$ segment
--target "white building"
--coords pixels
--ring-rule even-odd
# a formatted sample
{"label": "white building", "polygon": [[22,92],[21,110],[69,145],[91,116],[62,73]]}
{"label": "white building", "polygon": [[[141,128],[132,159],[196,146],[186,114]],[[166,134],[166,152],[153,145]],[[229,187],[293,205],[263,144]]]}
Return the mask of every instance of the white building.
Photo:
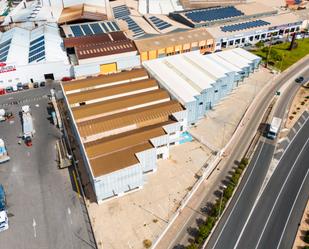
{"label": "white building", "polygon": [[216,49],[239,46],[243,46],[249,43],[254,44],[260,41],[270,40],[272,36],[272,39],[286,36],[295,32],[301,31],[300,30],[303,22],[299,17],[292,13],[286,13],[282,14],[274,15],[271,16],[251,19],[225,23],[220,25],[214,26],[207,28],[207,30],[214,38],[216,42]]}
{"label": "white building", "polygon": [[54,79],[58,80],[66,76],[71,76],[70,65],[63,47],[62,37],[60,37],[58,28],[56,24],[47,24],[31,30],[17,27],[0,34],[0,60],[1,64],[0,69],[0,87],[4,88],[10,86],[16,85],[18,83],[31,83],[48,79]]}
{"label": "white building", "polygon": [[63,83],[62,88],[64,93],[72,128],[75,134],[76,140],[79,145],[82,157],[98,202],[113,197],[122,195],[136,189],[142,188],[146,180],[146,174],[157,170],[156,159],[168,159],[170,146],[181,143],[185,140],[184,133],[187,129],[187,111],[175,100],[171,100],[168,92],[160,88],[154,79],[150,79],[145,69],[139,69],[117,74],[96,77]]}
{"label": "white building", "polygon": [[261,59],[254,55],[248,55],[246,51],[241,51],[238,48],[236,53],[232,50],[206,55],[202,55],[197,52],[191,52],[152,60],[143,62],[144,66],[153,77],[158,80],[159,84],[170,92],[170,94],[182,104],[188,112],[188,124],[193,124],[199,119],[205,116],[208,110],[210,109],[237,86],[239,81],[246,77],[257,68]]}

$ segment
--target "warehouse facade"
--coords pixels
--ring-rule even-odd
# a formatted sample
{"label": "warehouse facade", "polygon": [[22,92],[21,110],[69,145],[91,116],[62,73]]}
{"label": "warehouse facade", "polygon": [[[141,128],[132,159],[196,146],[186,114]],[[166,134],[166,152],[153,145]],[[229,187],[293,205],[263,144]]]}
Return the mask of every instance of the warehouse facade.
{"label": "warehouse facade", "polygon": [[49,79],[59,80],[63,77],[68,76],[72,76],[71,68],[63,46],[63,42],[56,24],[48,24],[31,29],[16,27],[0,34],[0,88],[11,87],[15,86],[19,83],[32,83]]}
{"label": "warehouse facade", "polygon": [[[115,31],[110,30],[109,32],[103,33],[86,34],[82,33],[73,37],[68,37],[64,39],[64,44],[73,65],[75,78],[82,77],[91,75],[106,74],[114,73],[140,66],[140,63],[136,48],[133,42],[126,37],[124,33],[115,29]],[[104,22],[100,23],[101,31],[103,27]],[[71,25],[70,30],[72,27],[79,27],[75,25]],[[91,28],[90,24],[84,24],[80,26],[88,25]]]}
{"label": "warehouse facade", "polygon": [[139,39],[134,41],[138,51],[140,55],[140,60],[141,62],[153,59],[160,58],[167,56],[194,51],[200,51],[200,53],[210,52],[214,50],[214,41],[212,36],[207,32],[205,28],[199,28],[201,29],[188,30],[180,32],[172,32],[167,34],[154,36],[154,37]]}
{"label": "warehouse facade", "polygon": [[240,81],[247,77],[258,68],[261,58],[258,57],[240,48],[238,49],[225,51],[207,55],[202,55],[197,52],[193,52],[144,62],[143,65],[149,72],[159,83],[164,88],[168,90],[172,96],[182,104],[188,112],[188,125],[192,125],[199,119],[204,117],[208,110],[209,110],[236,87]]}
{"label": "warehouse facade", "polygon": [[170,99],[168,92],[160,88],[154,79],[149,79],[147,72],[143,69],[139,69],[126,72],[70,82],[63,83],[62,86],[73,129],[93,188],[99,203],[109,198],[122,195],[126,193],[143,187],[146,177],[145,173],[157,171],[156,160],[168,158],[170,146],[181,143],[182,135],[187,129],[187,113],[178,101]]}

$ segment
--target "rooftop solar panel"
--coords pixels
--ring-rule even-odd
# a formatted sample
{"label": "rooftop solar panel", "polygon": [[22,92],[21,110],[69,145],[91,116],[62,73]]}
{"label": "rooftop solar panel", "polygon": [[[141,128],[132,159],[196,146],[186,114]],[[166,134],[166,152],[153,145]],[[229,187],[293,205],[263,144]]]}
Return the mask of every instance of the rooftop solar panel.
{"label": "rooftop solar panel", "polygon": [[256,27],[260,27],[263,26],[268,25],[271,23],[261,20],[253,20],[255,21],[251,21],[240,23],[235,24],[231,25],[227,25],[219,28],[224,32],[231,32],[241,30],[248,29]]}
{"label": "rooftop solar panel", "polygon": [[115,31],[114,27],[112,26],[110,22],[107,23],[107,24],[109,27],[111,31]]}
{"label": "rooftop solar panel", "polygon": [[44,40],[44,36],[45,35],[41,36],[30,42],[30,46],[34,45],[34,44],[43,40]]}
{"label": "rooftop solar panel", "polygon": [[141,35],[145,33],[143,29],[142,29],[131,17],[127,16],[123,18],[120,19],[127,22],[125,23],[127,23],[130,30],[134,32],[133,37],[135,37]]}
{"label": "rooftop solar panel", "polygon": [[237,9],[233,6],[225,6],[227,7],[211,8],[196,10],[189,11],[183,14],[186,16],[186,17],[194,22],[198,22],[196,23],[203,22],[212,21],[216,20],[225,19],[231,18],[244,15],[244,13]]}
{"label": "rooftop solar panel", "polygon": [[153,16],[149,17],[149,18],[154,26],[160,30],[162,30],[172,26],[169,22],[168,24],[167,22],[162,20],[157,17]]}
{"label": "rooftop solar panel", "polygon": [[105,33],[109,32],[109,30],[106,24],[105,23],[101,23],[102,28],[103,26],[103,30]]}
{"label": "rooftop solar panel", "polygon": [[117,22],[111,22],[114,27],[115,30],[118,31],[120,30],[119,26],[115,23]]}
{"label": "rooftop solar panel", "polygon": [[113,8],[114,17],[117,19],[128,16],[130,15],[130,11],[128,7],[125,5],[122,5],[114,7]]}
{"label": "rooftop solar panel", "polygon": [[82,30],[83,30],[86,35],[93,35],[94,34],[90,28],[89,25],[85,24],[87,25],[81,25]]}
{"label": "rooftop solar panel", "polygon": [[70,27],[75,37],[84,36],[84,34],[80,27],[81,26],[72,26]]}
{"label": "rooftop solar panel", "polygon": [[104,32],[101,27],[98,23],[94,23],[90,24],[90,25],[94,33],[97,34],[104,33]]}

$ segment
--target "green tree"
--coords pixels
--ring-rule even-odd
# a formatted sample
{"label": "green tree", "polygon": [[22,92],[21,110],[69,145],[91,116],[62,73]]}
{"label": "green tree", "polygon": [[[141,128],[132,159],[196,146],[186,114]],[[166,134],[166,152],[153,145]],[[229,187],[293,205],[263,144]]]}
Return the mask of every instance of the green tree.
{"label": "green tree", "polygon": [[234,190],[234,186],[231,184],[227,184],[229,185],[225,188],[224,193],[225,194],[223,194],[226,199],[230,199],[232,195]]}
{"label": "green tree", "polygon": [[8,0],[8,7],[11,8],[12,8],[13,4],[13,1],[12,0]]}
{"label": "green tree", "polygon": [[240,174],[239,174],[235,172],[232,176],[231,181],[234,185],[237,185],[238,182],[240,177]]}
{"label": "green tree", "polygon": [[247,165],[249,161],[248,158],[242,158],[240,163],[243,164]]}
{"label": "green tree", "polygon": [[255,45],[257,48],[261,48],[264,47],[264,42],[260,41],[255,44]]}

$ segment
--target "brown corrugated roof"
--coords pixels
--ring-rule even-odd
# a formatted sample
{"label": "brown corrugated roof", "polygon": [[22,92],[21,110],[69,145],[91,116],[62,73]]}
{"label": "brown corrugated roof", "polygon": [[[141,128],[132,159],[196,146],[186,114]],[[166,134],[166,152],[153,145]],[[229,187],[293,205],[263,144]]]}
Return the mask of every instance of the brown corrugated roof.
{"label": "brown corrugated roof", "polygon": [[87,143],[85,144],[85,148],[87,152],[88,157],[91,159],[102,156],[114,153],[121,150],[125,150],[129,148],[149,141],[150,139],[161,136],[166,134],[162,126],[172,123],[174,121],[168,121],[170,122],[161,123],[151,126],[141,128],[136,130],[123,133],[105,138],[97,140],[93,142]]}
{"label": "brown corrugated roof", "polygon": [[144,80],[136,81],[125,84],[123,84],[96,89],[75,93],[73,93],[67,96],[68,102],[69,102],[71,106],[72,104],[84,102],[92,100],[110,97],[114,95],[123,94],[129,94],[131,92],[142,90],[144,89],[158,87],[157,82],[153,79],[148,79]]}
{"label": "brown corrugated roof", "polygon": [[96,158],[97,159],[90,160],[90,165],[91,163],[92,170],[94,177],[98,177],[127,167],[132,166],[140,162],[138,160],[134,154],[149,149],[153,148],[153,147],[149,142],[145,142],[145,143],[132,147],[126,150],[122,150],[112,154]]}
{"label": "brown corrugated roof", "polygon": [[64,38],[64,45],[66,48],[70,48],[74,47],[78,58],[81,59],[85,59],[95,57],[128,52],[137,51],[134,42],[126,37],[122,31],[118,31],[116,32],[99,34],[88,36],[74,37]]}
{"label": "brown corrugated roof", "polygon": [[156,90],[132,95],[110,100],[105,101],[72,108],[73,115],[77,123],[80,122],[91,119],[109,115],[121,112],[126,111],[135,106],[144,105],[153,102],[163,100],[170,99],[168,93],[164,90],[158,89]]}
{"label": "brown corrugated roof", "polygon": [[178,45],[181,45],[196,42],[208,40],[212,40],[213,42],[213,38],[206,28],[197,28],[193,29],[184,31],[174,32],[162,35],[159,35],[147,38],[142,38],[134,41],[137,48],[140,53],[145,51],[156,50],[171,47]]}
{"label": "brown corrugated roof", "polygon": [[133,42],[134,41],[127,40],[123,41],[119,41],[109,42],[98,44],[92,44],[84,45],[76,47],[76,54],[79,60],[80,59],[84,59],[96,57],[122,53],[131,52],[137,51],[137,50]]}
{"label": "brown corrugated roof", "polygon": [[93,140],[112,135],[118,134],[127,131],[151,125],[163,122],[169,120],[169,116],[173,113],[183,110],[180,104],[176,100],[172,100],[167,102],[137,109],[112,115],[91,120],[79,123],[78,127],[81,137],[91,139]]}
{"label": "brown corrugated roof", "polygon": [[85,4],[79,4],[81,5],[76,5],[69,7],[63,9],[59,18],[58,21],[59,24],[77,21],[88,20],[93,20],[98,21],[103,20],[107,20],[107,16],[103,7]]}
{"label": "brown corrugated roof", "polygon": [[144,69],[138,69],[134,70],[123,72],[118,73],[110,75],[103,75],[96,77],[79,80],[76,80],[68,82],[62,82],[63,87],[65,91],[69,91],[81,89],[85,88],[89,89],[89,88],[98,86],[103,85],[107,85],[120,81],[125,81],[134,80],[135,78],[148,77],[147,71]]}

